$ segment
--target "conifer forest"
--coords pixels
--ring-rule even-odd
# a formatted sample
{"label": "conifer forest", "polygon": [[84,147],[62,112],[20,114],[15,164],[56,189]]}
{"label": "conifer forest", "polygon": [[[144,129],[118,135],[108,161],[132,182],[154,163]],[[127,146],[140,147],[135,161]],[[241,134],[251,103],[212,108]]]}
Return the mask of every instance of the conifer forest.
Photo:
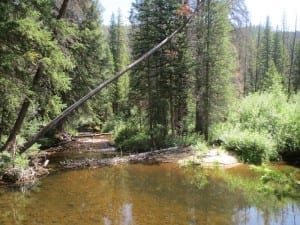
{"label": "conifer forest", "polygon": [[[124,152],[141,152],[177,146],[203,145],[212,146],[222,146],[227,150],[235,152],[245,162],[260,164],[266,161],[274,161],[300,155],[300,31],[287,29],[284,17],[281,25],[274,27],[271,19],[267,17],[264,24],[254,26],[250,22],[248,12],[243,0],[137,0],[131,5],[130,24],[125,24],[121,12],[112,15],[110,25],[103,25],[101,2],[94,0],[28,0],[24,1],[2,0],[0,4],[0,143],[1,152],[0,169],[5,167],[5,158],[16,157],[22,162],[30,155],[56,145],[59,139],[65,135],[75,135],[80,131],[111,133],[115,147]],[[66,109],[99,85],[109,79],[170,36],[175,31],[175,35],[144,59],[92,96],[31,143],[33,137]]]}
{"label": "conifer forest", "polygon": [[[103,5],[109,0],[0,0],[0,225],[71,225],[188,225],[295,225],[300,223],[300,34],[298,18],[292,26],[283,15],[281,24],[273,24],[272,17],[266,17],[261,24],[253,24],[245,0],[132,0],[128,21],[121,9],[111,15],[110,23],[105,18]],[[112,4],[125,2],[110,0]]]}

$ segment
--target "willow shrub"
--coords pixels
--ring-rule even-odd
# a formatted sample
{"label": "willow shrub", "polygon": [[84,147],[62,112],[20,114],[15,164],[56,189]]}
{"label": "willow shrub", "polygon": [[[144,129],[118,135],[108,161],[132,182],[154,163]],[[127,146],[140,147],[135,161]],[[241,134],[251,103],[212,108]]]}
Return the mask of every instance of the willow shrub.
{"label": "willow shrub", "polygon": [[276,159],[279,152],[281,154],[291,152],[300,152],[300,94],[291,97],[289,102],[286,95],[280,91],[268,93],[257,93],[247,96],[236,104],[233,108],[226,123],[218,124],[213,128],[212,137],[213,141],[217,140],[222,142],[225,148],[236,151],[244,161],[254,163],[259,163],[265,160]]}
{"label": "willow shrub", "polygon": [[259,133],[254,131],[234,129],[224,133],[219,137],[223,142],[223,146],[227,149],[236,152],[244,162],[254,163],[256,164],[260,164],[264,161],[272,160],[276,159],[278,155],[276,149],[275,143],[271,136],[266,133]]}

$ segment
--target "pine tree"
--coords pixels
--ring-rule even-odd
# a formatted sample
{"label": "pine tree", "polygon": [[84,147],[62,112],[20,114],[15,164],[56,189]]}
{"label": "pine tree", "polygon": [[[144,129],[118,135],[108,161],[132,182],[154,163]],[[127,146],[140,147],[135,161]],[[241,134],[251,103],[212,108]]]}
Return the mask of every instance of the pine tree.
{"label": "pine tree", "polygon": [[286,63],[288,60],[287,50],[282,40],[283,40],[283,32],[279,32],[278,29],[277,29],[274,35],[273,45],[273,49],[272,52],[273,52],[272,59],[275,65],[278,72],[283,78],[286,77],[287,73]]}
{"label": "pine tree", "polygon": [[[4,9],[6,13],[1,16],[1,31],[5,31],[7,35],[0,34],[1,51],[0,62],[0,72],[3,76],[1,84],[12,85],[11,91],[6,92],[4,99],[13,99],[13,104],[2,104],[0,109],[1,117],[0,125],[1,135],[10,135],[2,149],[10,149],[14,143],[17,134],[21,134],[25,138],[35,132],[45,123],[56,116],[66,107],[85,94],[112,73],[112,58],[102,27],[97,2],[93,1],[72,1],[67,8],[69,0],[64,0],[58,12],[53,1],[29,1],[24,4],[20,2],[11,2],[1,3],[0,7]],[[108,101],[107,92],[97,96],[74,114],[76,119],[70,122],[76,124],[80,123],[77,116],[84,112],[86,116],[81,118],[98,122],[103,111],[107,111],[108,105],[102,102]],[[14,127],[6,125],[6,118],[11,122],[16,121]],[[63,120],[58,128],[63,130]],[[18,115],[12,114],[20,110]],[[8,43],[6,47],[1,43]]]}
{"label": "pine tree", "polygon": [[[182,33],[170,43],[157,52],[145,62],[140,64],[132,73],[130,81],[131,91],[131,98],[135,103],[136,106],[141,107],[145,110],[147,118],[146,126],[151,138],[151,144],[155,147],[162,146],[170,127],[174,135],[182,130],[182,122],[186,112],[187,92],[186,92],[188,71],[187,56],[186,52],[187,48],[186,40]],[[176,14],[179,7],[178,1],[174,0],[169,1],[165,0],[145,0],[147,1],[138,2],[133,5],[131,20],[133,27],[133,56],[135,57],[140,55],[162,40],[172,32],[184,22],[186,16],[180,16]]]}
{"label": "pine tree", "polygon": [[214,123],[223,119],[226,114],[226,107],[229,99],[231,84],[230,79],[233,72],[233,57],[232,46],[230,40],[230,33],[231,27],[228,18],[229,9],[226,1],[207,0],[203,2],[202,12],[197,17],[197,32],[198,38],[196,54],[197,57],[195,77],[196,81],[196,131],[203,134],[204,134],[206,141],[209,136],[209,127]]}
{"label": "pine tree", "polygon": [[[114,14],[112,15],[111,22],[109,30],[109,44],[113,59],[114,63],[114,73],[121,71],[129,62],[129,51],[127,47],[128,43],[125,28],[122,21],[122,15],[119,9],[117,19]],[[114,83],[112,87],[112,98],[111,102],[112,102],[113,113],[118,115],[122,108],[123,109],[127,108],[127,101],[129,85],[129,78],[127,74]]]}
{"label": "pine tree", "polygon": [[271,18],[267,17],[266,22],[263,33],[260,47],[258,50],[258,61],[259,71],[257,83],[258,83],[257,88],[257,90],[262,90],[268,87],[261,87],[264,82],[265,77],[267,74],[269,70],[272,63],[272,58],[273,54],[272,49],[273,51],[273,40],[271,28],[270,19]]}
{"label": "pine tree", "polygon": [[[31,121],[27,124],[32,124],[32,120],[40,116],[47,117],[47,108],[51,107],[55,110],[60,111],[64,106],[61,99],[56,93],[67,91],[70,87],[70,80],[68,76],[65,72],[72,68],[73,65],[69,56],[65,54],[58,44],[58,42],[54,39],[55,33],[53,29],[59,30],[58,25],[64,14],[59,13],[57,17],[57,22],[48,19],[54,16],[51,14],[54,7],[54,2],[42,1],[37,3],[34,1],[29,1],[25,4],[22,2],[9,2],[1,3],[0,7],[7,10],[1,18],[1,34],[6,33],[0,37],[1,42],[1,46],[4,56],[1,60],[1,71],[17,85],[14,90],[19,88],[23,92],[12,94],[18,98],[14,105],[20,105],[18,114],[14,116],[15,120],[14,125],[9,132],[9,136],[1,150],[10,150],[15,143],[17,135],[25,127],[24,123]],[[28,115],[29,109],[33,112]],[[31,104],[32,109],[28,108]],[[61,10],[65,7],[61,6]]]}
{"label": "pine tree", "polygon": [[298,41],[296,47],[297,45],[296,49],[295,62],[295,64],[294,74],[293,79],[294,77],[293,82],[294,92],[298,93],[300,89],[300,41]]}
{"label": "pine tree", "polygon": [[[101,12],[97,1],[91,1],[81,0],[83,1],[73,2],[73,4],[79,4],[67,10],[67,15],[71,15],[67,19],[69,23],[69,29],[73,29],[73,35],[69,38],[68,42],[64,44],[72,56],[75,63],[75,67],[69,74],[72,79],[71,88],[67,93],[63,94],[64,103],[67,105],[71,105],[74,101],[79,99],[97,85],[108,78],[113,72],[113,60],[105,34],[102,25],[101,17]],[[58,131],[61,132],[65,130],[65,127],[70,127],[73,129],[85,125],[99,125],[107,116],[111,111],[108,102],[110,101],[108,89],[96,96],[92,100],[85,103],[85,107],[79,109],[70,117],[61,121],[58,127]],[[72,8],[81,9],[73,12]]]}

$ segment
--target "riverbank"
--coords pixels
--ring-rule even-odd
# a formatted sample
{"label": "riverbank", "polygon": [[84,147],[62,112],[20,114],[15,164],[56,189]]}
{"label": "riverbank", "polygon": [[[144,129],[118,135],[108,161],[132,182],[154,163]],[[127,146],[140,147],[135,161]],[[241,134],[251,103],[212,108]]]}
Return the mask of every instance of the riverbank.
{"label": "riverbank", "polygon": [[[200,165],[204,167],[214,167],[217,165],[221,167],[233,167],[240,164],[236,156],[224,150],[215,148],[208,151],[195,150],[193,147],[184,147],[182,146],[156,150],[140,153],[131,153],[127,155],[123,155],[122,152],[117,152],[115,148],[111,144],[111,134],[93,134],[83,133],[78,136],[71,139],[73,140],[57,148],[50,149],[47,151],[50,156],[59,153],[65,154],[61,161],[56,160],[60,168],[68,169],[85,168],[92,168],[122,164],[129,164],[140,163],[147,164],[170,163],[179,163],[181,166],[191,164]],[[99,158],[101,154],[105,156]],[[92,157],[90,153],[93,153]]]}
{"label": "riverbank", "polygon": [[187,157],[190,157],[193,153],[190,147],[181,148],[179,147],[173,147],[171,148],[163,149],[141,153],[133,154],[122,156],[117,156],[112,158],[94,159],[66,160],[60,163],[60,167],[67,169],[90,168],[94,168],[106,166],[111,166],[123,164],[137,164],[135,163],[152,164],[165,163],[176,162],[180,159]]}

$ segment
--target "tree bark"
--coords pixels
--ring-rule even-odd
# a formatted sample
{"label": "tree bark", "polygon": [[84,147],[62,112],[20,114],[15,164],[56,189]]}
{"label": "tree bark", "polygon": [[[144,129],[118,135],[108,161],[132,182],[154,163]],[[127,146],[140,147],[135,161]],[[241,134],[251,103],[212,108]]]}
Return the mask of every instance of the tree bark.
{"label": "tree bark", "polygon": [[64,0],[61,7],[59,11],[59,13],[57,17],[57,20],[59,20],[63,18],[66,12],[68,6],[69,0]]}
{"label": "tree bark", "polygon": [[[30,105],[30,99],[26,96],[23,102],[17,118],[8,138],[6,142],[2,148],[1,148],[0,152],[11,149],[16,140],[16,139],[17,134],[21,131],[22,126]],[[36,90],[39,84],[39,82],[41,75],[42,69],[40,63],[34,76],[33,81],[31,88],[32,91]],[[57,17],[58,20],[62,18],[64,15],[66,11],[66,9],[68,5],[69,0],[64,0],[61,7],[59,11],[59,15]]]}
{"label": "tree bark", "polygon": [[[23,102],[17,118],[14,125],[12,130],[6,142],[2,148],[1,147],[1,152],[6,150],[10,150],[13,146],[16,140],[16,137],[19,132],[20,131],[24,121],[26,115],[28,111],[28,109],[30,105],[30,100],[28,96],[26,96]],[[38,84],[38,82],[41,76],[41,70],[40,66],[39,66],[34,76],[32,85],[31,90],[33,90],[34,91]]]}

